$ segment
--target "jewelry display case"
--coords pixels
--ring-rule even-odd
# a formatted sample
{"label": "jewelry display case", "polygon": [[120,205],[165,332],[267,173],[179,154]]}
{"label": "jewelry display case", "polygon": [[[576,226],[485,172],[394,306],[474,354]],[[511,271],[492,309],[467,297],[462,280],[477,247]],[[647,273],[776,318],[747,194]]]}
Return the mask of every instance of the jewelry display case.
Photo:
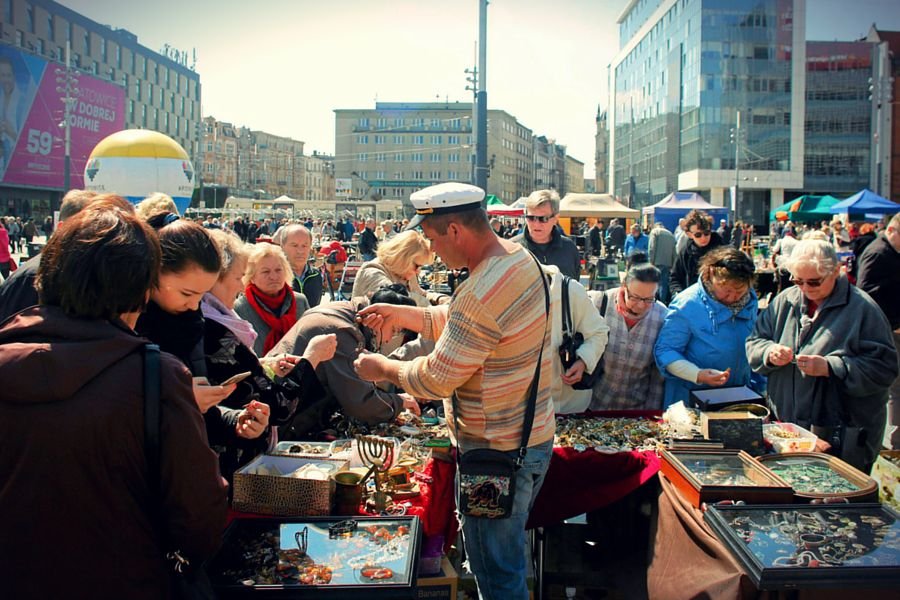
{"label": "jewelry display case", "polygon": [[793,490],[789,485],[745,452],[736,450],[661,450],[660,470],[692,505],[698,508],[703,504],[725,500],[744,501],[750,503],[788,503],[793,501]]}
{"label": "jewelry display case", "polygon": [[798,588],[845,588],[859,586],[897,589],[900,583],[900,515],[891,509],[878,504],[843,504],[839,505],[798,505],[710,506],[704,516],[705,520],[744,568],[759,590],[778,590]]}
{"label": "jewelry display case", "polygon": [[226,531],[222,549],[209,563],[207,569],[216,592],[222,599],[264,596],[275,598],[289,598],[312,595],[332,600],[404,598],[414,598],[421,539],[420,523],[417,517],[357,517],[359,518],[236,519]]}
{"label": "jewelry display case", "polygon": [[794,488],[795,498],[802,503],[814,500],[846,499],[852,502],[878,502],[878,487],[876,482],[860,471],[836,457],[821,453],[791,453],[761,456],[756,459]]}

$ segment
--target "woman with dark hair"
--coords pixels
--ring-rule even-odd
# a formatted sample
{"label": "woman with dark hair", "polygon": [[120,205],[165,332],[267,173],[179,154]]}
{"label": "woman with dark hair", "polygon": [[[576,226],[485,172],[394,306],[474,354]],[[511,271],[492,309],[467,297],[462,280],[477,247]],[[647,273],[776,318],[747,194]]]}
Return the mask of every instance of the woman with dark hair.
{"label": "woman with dark hair", "polygon": [[690,391],[726,385],[739,386],[749,384],[751,373],[744,347],[745,341],[752,331],[757,317],[757,296],[752,286],[755,270],[754,263],[746,254],[732,247],[724,246],[708,253],[701,259],[699,267],[699,281],[680,293],[671,303],[654,349],[657,366],[666,378],[664,400],[664,408],[679,401],[689,404]]}
{"label": "woman with dark hair", "polygon": [[[40,304],[13,315],[0,329],[0,435],[4,445],[0,457],[0,557],[6,598],[63,598],[74,594],[151,600],[171,596],[165,552],[177,549],[194,564],[202,564],[220,545],[226,512],[226,493],[214,453],[209,450],[191,389],[190,374],[176,358],[164,352],[160,355],[160,464],[155,472],[148,471],[144,435],[143,349],[146,341],[132,330],[151,289],[158,285],[161,250],[154,232],[132,213],[106,204],[89,207],[62,223],[44,248],[37,278]],[[48,546],[67,558],[54,561],[48,572]],[[155,496],[149,491],[155,487],[163,492]]]}
{"label": "woman with dark hair", "polygon": [[[688,241],[682,250],[677,253],[670,280],[670,290],[672,297],[698,282],[698,270],[701,259],[709,252],[723,245],[721,237],[711,229],[711,219],[705,211],[695,209],[688,213],[685,219],[685,230]],[[740,226],[736,225],[732,235],[737,235]]]}
{"label": "woman with dark hair", "polygon": [[201,226],[188,220],[172,219],[166,214],[152,218],[153,223],[165,223],[158,232],[162,260],[158,284],[152,288],[146,310],[137,323],[137,331],[159,345],[162,350],[173,354],[185,364],[194,376],[194,394],[198,407],[205,417],[210,445],[227,445],[236,441],[235,436],[252,441],[262,436],[268,425],[269,407],[259,402],[238,411],[216,406],[235,391],[236,385],[211,385],[207,377],[206,359],[203,343],[204,321],[200,308],[201,299],[217,282],[222,263],[220,251],[207,231]]}

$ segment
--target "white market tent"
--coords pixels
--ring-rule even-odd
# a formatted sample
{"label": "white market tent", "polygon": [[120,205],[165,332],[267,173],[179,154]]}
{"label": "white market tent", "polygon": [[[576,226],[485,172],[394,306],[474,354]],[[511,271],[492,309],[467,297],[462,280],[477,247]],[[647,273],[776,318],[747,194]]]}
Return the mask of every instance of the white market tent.
{"label": "white market tent", "polygon": [[636,219],[640,217],[640,210],[631,209],[617,201],[613,195],[608,194],[569,193],[560,201],[560,217],[627,218]]}

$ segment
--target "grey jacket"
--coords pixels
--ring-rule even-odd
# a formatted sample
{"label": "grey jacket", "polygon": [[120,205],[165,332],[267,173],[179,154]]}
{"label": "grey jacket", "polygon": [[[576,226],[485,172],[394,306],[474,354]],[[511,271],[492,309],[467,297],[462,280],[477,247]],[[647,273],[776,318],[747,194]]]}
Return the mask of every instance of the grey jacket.
{"label": "grey jacket", "polygon": [[[769,400],[779,419],[826,431],[845,426],[855,426],[867,432],[870,457],[873,461],[879,447],[886,418],[886,402],[889,387],[898,374],[898,359],[888,322],[873,300],[842,276],[837,279],[834,291],[820,306],[813,320],[806,316],[807,304],[798,287],[791,287],[778,295],[758,319],[754,331],[745,343],[750,366],[755,372],[767,375]],[[796,354],[822,355],[827,359],[830,373],[828,377],[808,377],[800,373],[795,364],[774,368],[764,361],[772,344],[779,344],[792,348]]]}
{"label": "grey jacket", "polygon": [[676,240],[674,235],[663,227],[654,227],[649,236],[648,258],[650,263],[658,267],[668,267],[670,270],[674,265],[676,257]]}
{"label": "grey jacket", "polygon": [[[243,319],[251,323],[258,335],[254,344],[253,350],[259,356],[265,356],[264,346],[265,340],[269,333],[270,329],[247,301],[243,294],[235,301],[234,308],[235,312]],[[306,297],[302,294],[293,291],[294,298],[296,303],[296,316],[298,320],[310,307]]]}

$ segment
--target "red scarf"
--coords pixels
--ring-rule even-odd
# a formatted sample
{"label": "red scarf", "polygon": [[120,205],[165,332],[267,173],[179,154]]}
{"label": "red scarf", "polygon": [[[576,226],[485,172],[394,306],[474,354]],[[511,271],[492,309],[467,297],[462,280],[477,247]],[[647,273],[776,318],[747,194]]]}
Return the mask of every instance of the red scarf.
{"label": "red scarf", "polygon": [[628,329],[631,329],[642,319],[633,317],[628,310],[625,301],[625,291],[624,285],[619,288],[618,297],[618,301],[616,305],[616,310],[622,317],[625,322]]}
{"label": "red scarf", "polygon": [[[264,355],[276,345],[297,320],[296,315],[296,301],[291,288],[286,283],[277,296],[271,296],[263,292],[251,282],[245,289],[245,297],[250,305],[268,328],[269,332],[264,341],[263,351]],[[284,313],[277,317],[284,304],[285,298],[289,295],[290,303]]]}

